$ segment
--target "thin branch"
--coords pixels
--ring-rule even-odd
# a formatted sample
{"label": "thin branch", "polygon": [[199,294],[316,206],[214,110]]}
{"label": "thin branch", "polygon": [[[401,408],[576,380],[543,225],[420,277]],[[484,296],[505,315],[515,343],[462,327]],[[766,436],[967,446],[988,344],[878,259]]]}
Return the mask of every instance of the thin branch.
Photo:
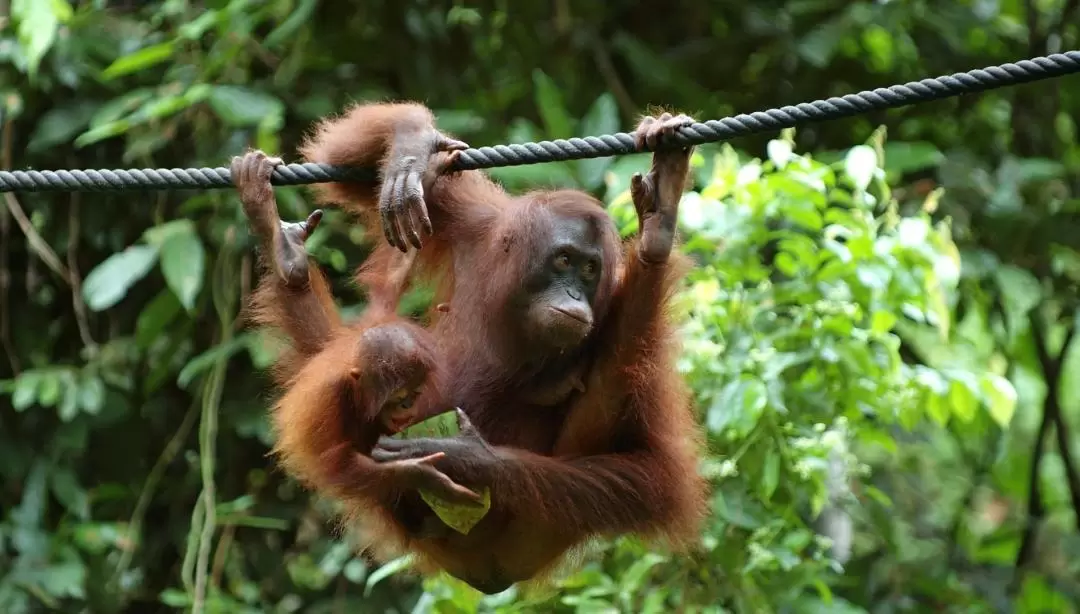
{"label": "thin branch", "polygon": [[1072,22],[1074,16],[1080,9],[1080,0],[1067,0],[1062,10],[1059,20],[1053,30],[1058,36],[1063,36],[1066,25]]}
{"label": "thin branch", "polygon": [[1029,474],[1029,490],[1027,510],[1027,519],[1022,533],[1020,546],[1016,556],[1015,565],[1016,569],[1023,569],[1030,562],[1036,530],[1045,512],[1045,507],[1041,498],[1041,488],[1039,478],[1041,461],[1045,451],[1045,443],[1052,420],[1045,410],[1036,437]]}
{"label": "thin branch", "polygon": [[160,454],[154,465],[150,471],[137,498],[134,510],[128,524],[128,534],[133,543],[123,551],[113,575],[113,582],[118,581],[121,575],[126,572],[141,540],[140,534],[149,505],[168,467],[180,452],[195,423],[195,419],[199,414],[196,410],[199,406],[193,403],[179,426]]}
{"label": "thin branch", "polygon": [[70,273],[69,280],[72,291],[72,302],[81,339],[85,347],[89,349],[92,354],[96,354],[98,347],[90,332],[88,315],[85,303],[82,298],[82,280],[78,269],[77,258],[81,228],[79,207],[80,203],[80,193],[76,192],[72,194],[69,209],[69,233],[67,249],[67,267]]}
{"label": "thin branch", "polygon": [[[1069,429],[1057,398],[1058,394],[1055,390],[1055,402],[1057,406],[1054,416],[1056,440],[1060,455],[1064,466],[1076,523],[1078,530],[1080,530],[1080,476],[1071,449],[1071,438],[1069,434]],[[1076,326],[1070,326],[1064,339],[1058,361],[1059,369],[1067,351],[1073,340],[1076,332]],[[1055,386],[1060,385],[1060,381],[1056,381]]]}
{"label": "thin branch", "polygon": [[[1016,559],[1016,569],[1023,569],[1029,564],[1033,552],[1035,535],[1040,521],[1045,513],[1045,506],[1041,498],[1041,489],[1039,481],[1039,471],[1042,458],[1045,452],[1045,444],[1051,425],[1061,424],[1061,410],[1059,394],[1061,367],[1061,357],[1071,341],[1075,332],[1075,327],[1070,327],[1061,354],[1057,357],[1052,356],[1047,345],[1045,326],[1034,309],[1029,315],[1029,321],[1039,362],[1042,368],[1047,388],[1047,394],[1044,401],[1043,414],[1036,437],[1029,479],[1028,523],[1025,525]],[[1057,428],[1059,442],[1061,437],[1061,429]]]}
{"label": "thin branch", "polygon": [[[0,340],[14,375],[18,375],[21,371],[21,365],[10,334],[10,304],[8,300],[11,281],[11,274],[8,261],[10,232],[10,224],[9,215],[6,208],[0,208]],[[7,113],[2,136],[2,162],[6,168],[10,168],[12,145],[12,122],[11,115]]]}
{"label": "thin branch", "polygon": [[1025,12],[1028,31],[1028,44],[1029,52],[1033,55],[1038,55],[1041,53],[1040,49],[1045,49],[1045,44],[1039,30],[1039,14],[1034,0],[1024,0]]}
{"label": "thin branch", "polygon": [[69,285],[71,284],[69,272],[61,261],[59,257],[35,229],[13,193],[5,191],[4,195],[6,202],[7,208],[26,237],[31,248],[40,259]]}
{"label": "thin branch", "polygon": [[593,57],[598,71],[604,80],[607,87],[615,98],[624,115],[632,118],[640,112],[632,97],[620,78],[609,53],[602,40],[598,37],[594,37],[593,48]]}
{"label": "thin branch", "polygon": [[224,567],[235,537],[236,525],[230,524],[223,529],[222,534],[218,542],[210,574],[210,586],[216,588],[220,588],[221,578],[224,571]]}

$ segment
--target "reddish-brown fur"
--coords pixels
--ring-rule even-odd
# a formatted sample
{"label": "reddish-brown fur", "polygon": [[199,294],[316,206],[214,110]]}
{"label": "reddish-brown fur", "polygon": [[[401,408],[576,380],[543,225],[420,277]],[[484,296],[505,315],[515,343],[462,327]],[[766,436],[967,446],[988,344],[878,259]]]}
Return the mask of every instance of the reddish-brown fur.
{"label": "reddish-brown fur", "polygon": [[357,321],[342,323],[325,278],[303,249],[303,241],[321,216],[308,219],[309,227],[301,236],[297,228],[282,230],[268,176],[274,164],[258,151],[234,160],[233,168],[244,208],[260,244],[259,266],[262,271],[258,287],[247,308],[250,321],[284,335],[287,344],[272,369],[276,382],[284,391],[273,405],[272,418],[277,437],[275,451],[282,466],[309,487],[344,498],[353,506],[373,507],[407,489],[402,469],[416,466],[375,463],[369,456],[378,438],[391,430],[388,420],[415,418],[413,410],[394,408],[392,392],[422,387],[428,397],[439,397],[441,361],[431,334],[394,313],[412,257],[399,254],[387,263],[389,273],[370,289],[369,305]]}
{"label": "reddish-brown fur", "polygon": [[[676,252],[662,262],[646,263],[640,255],[638,238],[622,245],[613,224],[600,203],[584,193],[569,190],[537,191],[512,198],[478,170],[426,178],[424,197],[434,231],[417,253],[413,274],[438,281],[435,303],[450,305],[434,313],[431,331],[447,357],[446,401],[464,409],[484,439],[495,448],[500,464],[491,481],[493,510],[466,536],[455,534],[438,538],[411,539],[386,513],[402,514],[402,500],[385,501],[376,518],[354,505],[353,518],[368,521],[368,541],[384,556],[407,549],[421,554],[422,569],[442,568],[484,590],[496,590],[511,582],[530,580],[550,570],[567,552],[592,537],[632,533],[684,547],[696,539],[705,508],[705,485],[697,470],[700,440],[688,390],[675,368],[677,344],[666,310],[688,262]],[[588,219],[601,238],[604,260],[600,284],[593,302],[595,328],[580,348],[546,356],[522,353],[519,340],[506,339],[506,318],[518,317],[505,304],[531,253],[548,239],[545,233],[554,215]],[[384,168],[412,142],[433,132],[433,116],[419,103],[357,105],[342,116],[321,122],[301,150],[308,161]],[[317,187],[321,201],[339,203],[375,222],[379,185],[331,183]],[[357,274],[361,283],[378,284],[399,253],[383,240]],[[448,453],[446,474],[468,486],[470,469]],[[304,427],[303,419],[297,424],[281,423],[283,434]]]}

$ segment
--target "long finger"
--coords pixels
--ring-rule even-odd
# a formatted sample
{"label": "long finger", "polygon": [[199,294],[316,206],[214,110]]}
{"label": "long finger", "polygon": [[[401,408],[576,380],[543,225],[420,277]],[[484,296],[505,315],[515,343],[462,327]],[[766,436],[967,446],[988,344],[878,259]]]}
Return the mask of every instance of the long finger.
{"label": "long finger", "polygon": [[405,235],[402,229],[402,207],[404,183],[406,176],[402,173],[395,175],[393,183],[389,211],[390,209],[391,231],[394,236],[394,240],[393,244],[402,252],[407,252],[408,248],[405,241]]}
{"label": "long finger", "polygon": [[445,457],[445,452],[437,452],[421,458],[416,459],[416,462],[419,464],[429,465]]}
{"label": "long finger", "polygon": [[646,144],[646,137],[651,127],[655,122],[655,118],[646,115],[641,121],[634,135],[635,145],[636,149],[642,150]]}
{"label": "long finger", "polygon": [[398,247],[395,243],[392,231],[392,202],[394,179],[394,174],[384,177],[381,188],[378,205],[383,232],[386,239],[389,244],[394,247]]}
{"label": "long finger", "polygon": [[448,476],[438,471],[436,478],[444,491],[443,496],[456,503],[479,506],[482,505],[482,497],[477,493],[470,489],[453,482]]}
{"label": "long finger", "polygon": [[410,213],[411,230],[414,247],[418,249],[422,248],[422,241],[417,228],[422,228],[425,233],[431,235],[432,227],[424,199],[423,189],[419,173],[414,171],[409,173],[406,178],[405,191],[406,202]]}

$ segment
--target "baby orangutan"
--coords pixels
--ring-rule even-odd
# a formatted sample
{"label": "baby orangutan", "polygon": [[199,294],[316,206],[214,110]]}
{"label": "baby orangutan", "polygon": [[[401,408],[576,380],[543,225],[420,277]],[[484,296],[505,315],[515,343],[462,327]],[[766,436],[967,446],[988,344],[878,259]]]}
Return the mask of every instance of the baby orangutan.
{"label": "baby orangutan", "polygon": [[[404,275],[387,276],[384,283],[369,288],[369,305],[358,320],[346,324],[341,321],[324,276],[316,266],[310,266],[304,243],[321,221],[322,211],[316,210],[300,223],[281,222],[269,178],[279,161],[256,151],[232,160],[232,174],[253,233],[259,241],[262,275],[250,306],[255,323],[282,331],[291,343],[274,365],[275,380],[285,391],[273,406],[272,415],[277,437],[275,449],[284,468],[308,486],[353,501],[380,501],[406,491],[429,487],[458,502],[475,502],[481,498],[474,492],[455,483],[431,465],[444,456],[442,452],[392,463],[375,463],[369,456],[380,436],[396,433],[420,419],[414,401],[422,392],[438,394],[441,362],[434,343],[427,331],[395,314]],[[407,270],[411,258],[405,255],[397,264]]]}

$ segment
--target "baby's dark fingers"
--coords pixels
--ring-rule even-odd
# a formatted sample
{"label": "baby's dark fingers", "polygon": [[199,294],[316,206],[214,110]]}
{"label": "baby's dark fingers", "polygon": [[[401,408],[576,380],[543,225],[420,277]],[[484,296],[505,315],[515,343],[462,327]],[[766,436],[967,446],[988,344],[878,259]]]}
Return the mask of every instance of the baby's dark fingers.
{"label": "baby's dark fingers", "polygon": [[374,448],[370,455],[373,460],[380,463],[392,462],[400,460],[400,452],[386,450],[382,448]]}
{"label": "baby's dark fingers", "polygon": [[448,476],[430,467],[429,475],[435,480],[438,492],[445,498],[454,503],[478,506],[482,504],[482,499],[480,495],[473,491],[452,481]]}
{"label": "baby's dark fingers", "polygon": [[403,449],[407,444],[406,440],[392,438],[384,435],[379,438],[376,443],[377,449],[383,449],[389,451],[398,451]]}

